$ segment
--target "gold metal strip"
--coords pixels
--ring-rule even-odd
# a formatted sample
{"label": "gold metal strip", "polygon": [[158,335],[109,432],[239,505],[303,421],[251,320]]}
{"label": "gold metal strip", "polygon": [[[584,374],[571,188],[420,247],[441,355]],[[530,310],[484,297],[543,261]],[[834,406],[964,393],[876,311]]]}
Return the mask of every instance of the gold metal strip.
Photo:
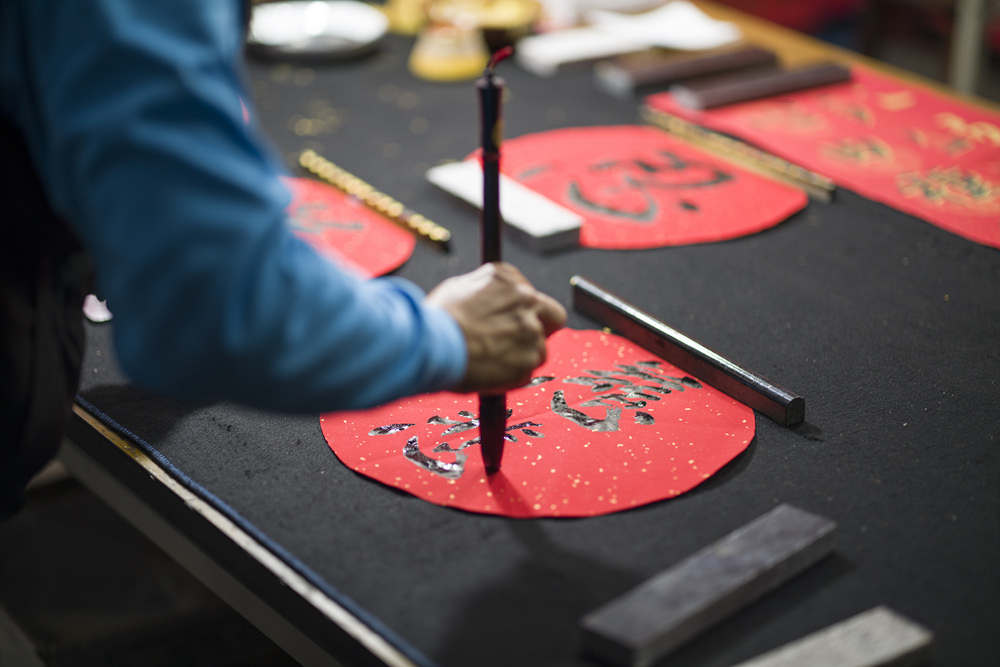
{"label": "gold metal strip", "polygon": [[403,204],[389,196],[378,191],[372,186],[311,150],[301,152],[299,159],[300,166],[331,185],[352,196],[356,197],[371,208],[411,232],[445,250],[452,235],[448,229],[407,208]]}
{"label": "gold metal strip", "polygon": [[643,105],[641,111],[643,120],[662,129],[679,138],[764,175],[771,177],[804,190],[813,199],[826,203],[830,202],[837,186],[833,180],[787,161],[743,142],[707,129],[668,113]]}

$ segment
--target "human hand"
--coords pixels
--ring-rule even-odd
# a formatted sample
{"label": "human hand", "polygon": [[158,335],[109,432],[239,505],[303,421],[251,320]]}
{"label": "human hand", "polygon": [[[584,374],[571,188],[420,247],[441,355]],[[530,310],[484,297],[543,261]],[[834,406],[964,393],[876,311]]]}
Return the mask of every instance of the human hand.
{"label": "human hand", "polygon": [[531,380],[531,372],[546,360],[545,338],[565,324],[567,315],[561,304],[533,287],[517,268],[507,263],[490,263],[466,274],[447,279],[430,292],[426,298],[427,302],[443,308],[455,318],[464,333],[468,350],[468,365],[465,378],[456,390],[497,393],[522,386]]}

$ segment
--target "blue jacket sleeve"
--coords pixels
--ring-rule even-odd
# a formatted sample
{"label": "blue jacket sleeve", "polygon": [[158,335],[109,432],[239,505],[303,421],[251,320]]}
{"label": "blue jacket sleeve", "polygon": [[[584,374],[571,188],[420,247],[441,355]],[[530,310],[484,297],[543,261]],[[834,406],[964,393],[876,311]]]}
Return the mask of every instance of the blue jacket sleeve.
{"label": "blue jacket sleeve", "polygon": [[138,383],[158,391],[195,398],[224,398],[271,409],[313,411],[370,406],[407,394],[453,387],[465,373],[466,349],[460,329],[447,312],[425,305],[417,287],[396,279],[361,280],[324,259],[290,231],[283,217],[288,195],[277,176],[277,167],[244,119],[240,96],[240,3],[216,0],[48,2],[44,0],[0,1],[0,89],[3,107],[22,127],[54,207],[76,229],[96,261],[101,291],[115,314],[116,349],[124,369]]}

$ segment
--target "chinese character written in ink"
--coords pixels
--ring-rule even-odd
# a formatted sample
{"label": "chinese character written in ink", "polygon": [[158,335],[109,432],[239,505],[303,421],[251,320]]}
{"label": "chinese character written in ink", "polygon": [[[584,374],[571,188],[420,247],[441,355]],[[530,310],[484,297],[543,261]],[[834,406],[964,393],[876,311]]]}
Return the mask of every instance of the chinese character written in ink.
{"label": "chinese character written in ink", "polygon": [[[604,408],[604,416],[593,416],[567,405],[564,390],[555,390],[550,403],[552,413],[590,431],[601,432],[619,431],[622,411],[634,411],[634,423],[643,426],[656,424],[653,415],[643,410],[650,402],[659,401],[666,395],[691,389],[701,389],[702,385],[692,378],[667,376],[659,371],[660,362],[649,361],[632,364],[615,364],[613,371],[587,370],[585,375],[563,378],[563,383],[589,386],[597,396],[580,404],[580,408]],[[421,450],[417,436],[407,439],[402,451],[406,459],[425,470],[451,480],[459,479],[464,472],[468,455],[464,450],[481,442],[479,437],[466,440],[455,447],[446,442],[437,443],[429,455]],[[428,424],[443,426],[440,437],[446,437],[479,427],[478,415],[464,409],[458,413],[460,420],[434,415],[427,420]],[[544,424],[528,420],[506,426],[505,440],[517,443],[517,431],[533,438],[545,437],[539,430]],[[374,436],[398,433],[413,427],[415,423],[397,423],[375,427],[367,435]],[[554,376],[538,376],[525,386],[532,387],[556,380]],[[507,409],[508,420],[512,415],[512,410]],[[445,455],[436,458],[432,454]]]}
{"label": "chinese character written in ink", "polygon": [[944,169],[937,167],[924,172],[915,172],[900,174],[895,181],[901,194],[910,197],[921,197],[936,205],[947,202],[970,207],[979,206],[1000,198],[1000,186],[995,185],[974,171],[966,171],[954,166]]}
{"label": "chinese character written in ink", "polygon": [[968,122],[954,113],[943,112],[934,116],[938,126],[958,137],[965,138],[975,143],[988,144],[994,147],[1000,147],[1000,127],[987,121],[978,121]]}
{"label": "chinese character written in ink", "polygon": [[828,111],[835,116],[839,116],[847,120],[859,123],[868,126],[875,126],[875,116],[870,107],[860,101],[854,100],[844,100],[832,95],[824,96],[823,101]]}
{"label": "chinese character written in ink", "polygon": [[[612,160],[589,165],[584,174],[571,180],[567,187],[566,195],[569,201],[582,209],[632,222],[646,223],[658,220],[661,214],[656,195],[668,191],[680,192],[693,189],[713,187],[734,179],[733,175],[709,163],[687,159],[667,150],[660,150],[655,159]],[[682,198],[676,203],[684,211],[697,211],[699,206]]]}
{"label": "chinese character written in ink", "polygon": [[656,421],[650,413],[642,410],[649,402],[661,400],[661,396],[676,392],[683,392],[686,388],[699,389],[703,386],[691,377],[679,378],[656,373],[661,362],[638,362],[634,365],[615,364],[616,371],[586,370],[589,375],[567,378],[564,382],[590,386],[592,391],[601,395],[581,404],[580,408],[601,407],[605,409],[603,418],[594,417],[571,407],[566,403],[564,392],[558,389],[554,392],[551,404],[553,413],[589,430],[601,432],[617,431],[620,427],[620,420],[623,410],[634,410],[634,422],[641,425],[652,425]]}
{"label": "chinese character written in ink", "polygon": [[753,126],[764,131],[772,131],[777,130],[782,132],[803,133],[813,132],[823,128],[827,124],[827,120],[819,113],[807,110],[797,103],[793,102],[777,101],[763,107],[748,117],[748,122]]}
{"label": "chinese character written in ink", "polygon": [[[436,454],[449,454],[453,459],[445,460],[429,456],[420,450],[418,437],[410,437],[402,449],[406,459],[425,469],[448,479],[457,479],[462,476],[468,456],[463,450],[481,442],[479,437],[464,441],[455,448],[446,442],[438,443],[431,451]],[[440,435],[444,437],[479,427],[479,419],[473,412],[461,411],[457,414],[464,420],[454,420],[434,415],[427,420],[428,424],[442,425],[446,427]],[[529,421],[507,425],[504,440],[518,442],[515,432],[519,431],[530,437],[540,438],[545,436],[531,427],[541,427],[541,424]],[[407,430],[416,424],[393,424],[377,427],[368,432],[370,436],[391,434]],[[512,410],[507,409],[508,420],[512,415]]]}
{"label": "chinese character written in ink", "polygon": [[861,164],[876,162],[890,162],[895,160],[893,149],[881,139],[874,137],[865,138],[847,138],[825,145],[822,150],[827,155],[846,161]]}
{"label": "chinese character written in ink", "polygon": [[361,231],[364,227],[361,223],[354,221],[338,221],[329,206],[322,202],[305,202],[296,204],[288,216],[290,226],[295,231],[307,233],[317,233],[327,229],[339,229],[351,231]]}

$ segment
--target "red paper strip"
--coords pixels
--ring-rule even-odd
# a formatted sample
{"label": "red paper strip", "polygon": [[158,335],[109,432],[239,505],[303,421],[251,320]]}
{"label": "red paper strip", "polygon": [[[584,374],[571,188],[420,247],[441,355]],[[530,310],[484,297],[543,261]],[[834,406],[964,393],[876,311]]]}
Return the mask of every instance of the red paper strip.
{"label": "red paper strip", "polygon": [[966,238],[989,246],[1000,247],[1000,115],[856,66],[851,82],[700,112],[678,105],[667,92],[651,96],[645,101],[651,108],[671,113],[708,128],[737,136],[763,149],[810,170],[826,175],[842,186],[920,218]]}
{"label": "red paper strip", "polygon": [[510,139],[503,146],[502,172],[584,218],[579,241],[585,247],[613,249],[636,249],[720,241],[755,233],[776,225],[805,206],[808,198],[802,191],[746,171],[653,128],[641,126],[609,126],[554,130]]}
{"label": "red paper strip", "polygon": [[295,232],[320,251],[365,277],[375,277],[394,271],[407,261],[412,254],[416,241],[415,236],[366,206],[363,202],[330,185],[306,178],[283,178],[292,193],[292,200],[287,209],[289,222]]}
{"label": "red paper strip", "polygon": [[547,362],[537,370],[533,384],[508,393],[507,441],[501,472],[486,476],[478,443],[477,396],[444,392],[405,399],[371,410],[332,413],[321,416],[322,431],[337,457],[352,470],[436,504],[507,517],[593,516],[618,511],[674,497],[699,485],[743,451],[755,435],[754,415],[750,409],[618,336],[599,332],[563,329],[550,337]]}

